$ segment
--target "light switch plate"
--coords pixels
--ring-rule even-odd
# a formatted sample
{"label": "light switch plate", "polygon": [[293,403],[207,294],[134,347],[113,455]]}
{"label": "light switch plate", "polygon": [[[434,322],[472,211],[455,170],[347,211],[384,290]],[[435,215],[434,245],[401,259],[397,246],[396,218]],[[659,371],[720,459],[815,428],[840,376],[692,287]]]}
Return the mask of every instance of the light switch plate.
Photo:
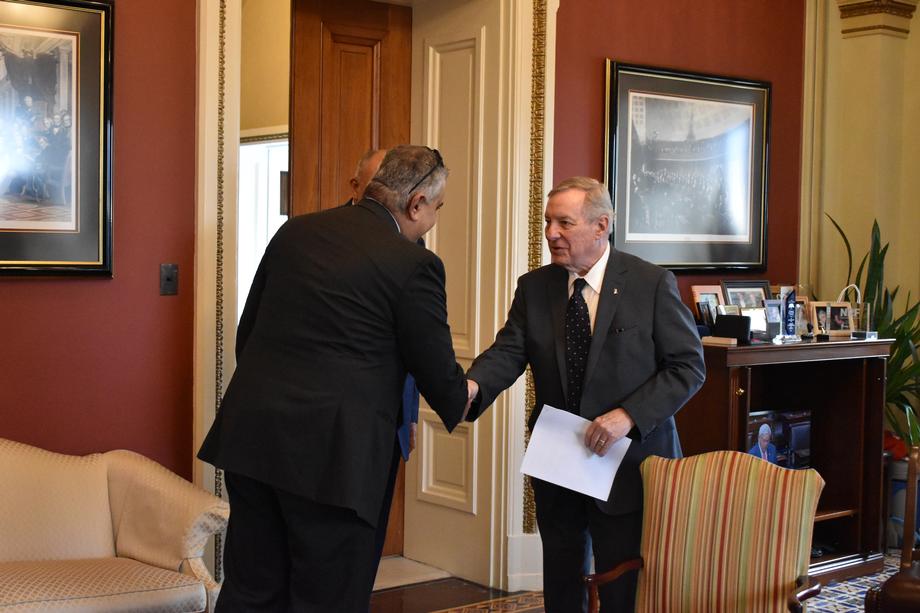
{"label": "light switch plate", "polygon": [[178,295],[178,264],[160,264],[160,295]]}

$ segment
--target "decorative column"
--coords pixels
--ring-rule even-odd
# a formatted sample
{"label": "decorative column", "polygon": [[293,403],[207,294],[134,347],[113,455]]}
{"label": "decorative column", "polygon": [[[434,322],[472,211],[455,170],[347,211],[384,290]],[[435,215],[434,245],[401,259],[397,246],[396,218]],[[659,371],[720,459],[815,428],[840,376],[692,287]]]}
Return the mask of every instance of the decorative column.
{"label": "decorative column", "polygon": [[910,27],[918,0],[838,0],[835,4],[810,0],[806,6],[806,41],[803,161],[801,283],[821,300],[833,299],[846,283],[847,265],[845,246],[825,214],[833,216],[847,234],[853,249],[853,274],[868,248],[872,221],[878,219],[883,241],[891,244],[886,262],[886,285],[902,287],[902,297],[910,290],[915,297],[920,289],[920,240],[916,239],[920,230],[920,168],[916,168],[920,144],[920,126],[911,115],[920,107],[920,87],[915,76],[920,73],[920,42],[916,33],[911,37]]}

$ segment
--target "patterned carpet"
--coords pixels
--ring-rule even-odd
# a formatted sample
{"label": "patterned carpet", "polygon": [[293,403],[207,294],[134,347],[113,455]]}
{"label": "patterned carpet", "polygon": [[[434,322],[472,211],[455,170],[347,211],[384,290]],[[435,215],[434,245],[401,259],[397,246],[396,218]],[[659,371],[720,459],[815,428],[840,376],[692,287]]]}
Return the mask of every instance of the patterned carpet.
{"label": "patterned carpet", "polygon": [[[867,589],[880,583],[896,571],[899,559],[894,556],[887,556],[884,570],[878,574],[825,585],[820,595],[807,601],[807,611],[814,613],[855,613],[864,611],[864,598]],[[542,592],[528,592],[503,598],[467,605],[462,607],[439,610],[434,613],[544,613]]]}

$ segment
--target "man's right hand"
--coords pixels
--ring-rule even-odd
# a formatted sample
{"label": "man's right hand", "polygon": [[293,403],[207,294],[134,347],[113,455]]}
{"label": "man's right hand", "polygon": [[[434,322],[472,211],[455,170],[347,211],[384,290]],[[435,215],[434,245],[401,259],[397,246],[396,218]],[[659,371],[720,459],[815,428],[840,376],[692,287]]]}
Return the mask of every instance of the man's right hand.
{"label": "man's right hand", "polygon": [[462,421],[466,420],[469,411],[472,403],[478,395],[479,391],[479,387],[478,383],[471,379],[467,379],[468,395],[468,399],[461,420]]}

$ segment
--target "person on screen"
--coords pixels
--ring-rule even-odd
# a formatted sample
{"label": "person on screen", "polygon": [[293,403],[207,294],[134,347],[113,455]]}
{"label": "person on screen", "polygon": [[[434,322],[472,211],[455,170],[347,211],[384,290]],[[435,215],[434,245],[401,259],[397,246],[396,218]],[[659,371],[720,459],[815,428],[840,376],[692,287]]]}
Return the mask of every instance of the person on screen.
{"label": "person on screen", "polygon": [[771,442],[772,438],[772,431],[769,425],[765,423],[759,427],[757,440],[748,453],[761,458],[770,462],[776,464],[777,460],[777,453],[775,445]]}

